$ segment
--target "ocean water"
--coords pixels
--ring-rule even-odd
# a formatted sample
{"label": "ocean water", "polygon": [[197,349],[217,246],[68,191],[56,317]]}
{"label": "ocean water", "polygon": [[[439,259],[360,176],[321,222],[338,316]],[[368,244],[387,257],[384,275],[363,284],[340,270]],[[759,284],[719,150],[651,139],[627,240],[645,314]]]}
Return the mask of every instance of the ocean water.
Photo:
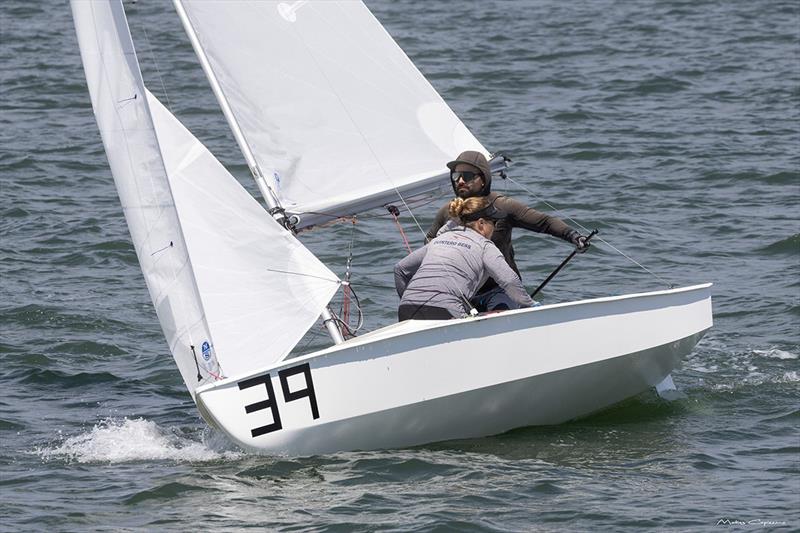
{"label": "ocean water", "polygon": [[[294,458],[248,455],[208,428],[200,418],[168,354],[131,245],[90,106],[69,7],[62,2],[0,2],[0,487],[0,530],[232,530],[245,529],[339,531],[591,531],[800,529],[800,216],[800,7],[796,1],[749,0],[584,2],[532,1],[367,1],[369,7],[466,124],[489,149],[506,151],[514,161],[507,183],[497,179],[497,189],[591,229],[647,270],[601,243],[575,261],[546,288],[546,303],[713,281],[715,325],[673,377],[684,396],[667,402],[648,392],[591,417],[559,426],[521,429],[498,436],[403,449]],[[125,3],[146,83],[251,191],[249,174],[169,2]],[[392,220],[376,217],[305,234],[302,239],[339,274],[345,268],[342,250],[354,242],[353,275],[371,329],[394,321],[396,298],[391,288],[391,267],[405,252]],[[534,287],[570,250],[553,238],[517,231],[514,244],[526,284]],[[400,219],[413,242],[422,238],[406,212]],[[424,225],[433,217],[434,205],[414,212]],[[302,349],[323,345],[324,338],[312,331]]]}

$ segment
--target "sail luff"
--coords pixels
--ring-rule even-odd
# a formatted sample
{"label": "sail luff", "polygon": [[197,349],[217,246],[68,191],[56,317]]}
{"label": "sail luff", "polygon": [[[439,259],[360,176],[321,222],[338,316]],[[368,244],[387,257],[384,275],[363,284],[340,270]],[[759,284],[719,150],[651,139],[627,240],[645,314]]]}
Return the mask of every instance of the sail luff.
{"label": "sail luff", "polygon": [[146,98],[146,92],[121,1],[88,2],[72,0],[71,6],[92,105],[129,229],[148,289],[169,347],[188,389],[192,395],[198,386],[213,380],[222,373],[212,349],[202,352],[204,346],[213,346],[213,340],[199,298],[183,233],[178,219]]}

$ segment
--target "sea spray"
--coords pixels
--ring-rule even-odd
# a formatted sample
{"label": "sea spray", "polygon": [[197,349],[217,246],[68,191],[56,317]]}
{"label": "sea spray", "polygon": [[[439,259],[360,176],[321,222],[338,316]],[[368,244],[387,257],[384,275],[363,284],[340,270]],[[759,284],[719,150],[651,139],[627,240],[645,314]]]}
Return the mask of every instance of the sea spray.
{"label": "sea spray", "polygon": [[58,445],[37,449],[38,454],[46,461],[62,459],[69,462],[88,463],[104,462],[117,463],[136,461],[159,460],[186,462],[199,462],[238,458],[241,454],[235,451],[214,449],[205,444],[160,428],[155,422],[141,418],[123,419],[107,419],[98,423],[89,431],[65,439]]}

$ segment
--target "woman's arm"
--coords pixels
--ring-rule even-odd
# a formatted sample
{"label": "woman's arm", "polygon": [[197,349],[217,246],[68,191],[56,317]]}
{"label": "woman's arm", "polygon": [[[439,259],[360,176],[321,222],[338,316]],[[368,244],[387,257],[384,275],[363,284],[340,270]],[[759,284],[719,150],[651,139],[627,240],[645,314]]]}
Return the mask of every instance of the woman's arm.
{"label": "woman's arm", "polygon": [[489,274],[514,302],[524,307],[529,307],[533,305],[533,301],[522,284],[521,280],[508,264],[500,251],[493,243],[489,242],[484,249],[483,259],[485,271]]}
{"label": "woman's arm", "polygon": [[397,263],[394,269],[395,286],[399,297],[402,297],[408,284],[420,266],[427,251],[427,245],[416,250]]}

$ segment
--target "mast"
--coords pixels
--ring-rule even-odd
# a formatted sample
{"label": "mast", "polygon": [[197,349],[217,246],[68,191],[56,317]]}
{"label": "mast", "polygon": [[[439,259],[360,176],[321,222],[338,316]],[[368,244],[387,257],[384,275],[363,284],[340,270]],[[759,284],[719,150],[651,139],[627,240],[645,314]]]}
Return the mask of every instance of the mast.
{"label": "mast", "polygon": [[256,183],[269,209],[270,214],[279,222],[285,225],[285,217],[276,196],[267,183],[251,149],[233,113],[196,33],[183,7],[181,0],[173,0],[174,5],[192,45],[232,132],[244,156]]}
{"label": "mast", "polygon": [[[197,56],[232,132],[244,156],[257,185],[268,207],[269,213],[283,226],[289,230],[291,226],[274,192],[267,183],[250,146],[241,129],[238,122],[233,113],[205,52],[182,4],[182,0],[173,0],[174,5]],[[329,306],[321,312],[321,317],[334,343],[338,344],[344,341],[341,331],[338,326]]]}

